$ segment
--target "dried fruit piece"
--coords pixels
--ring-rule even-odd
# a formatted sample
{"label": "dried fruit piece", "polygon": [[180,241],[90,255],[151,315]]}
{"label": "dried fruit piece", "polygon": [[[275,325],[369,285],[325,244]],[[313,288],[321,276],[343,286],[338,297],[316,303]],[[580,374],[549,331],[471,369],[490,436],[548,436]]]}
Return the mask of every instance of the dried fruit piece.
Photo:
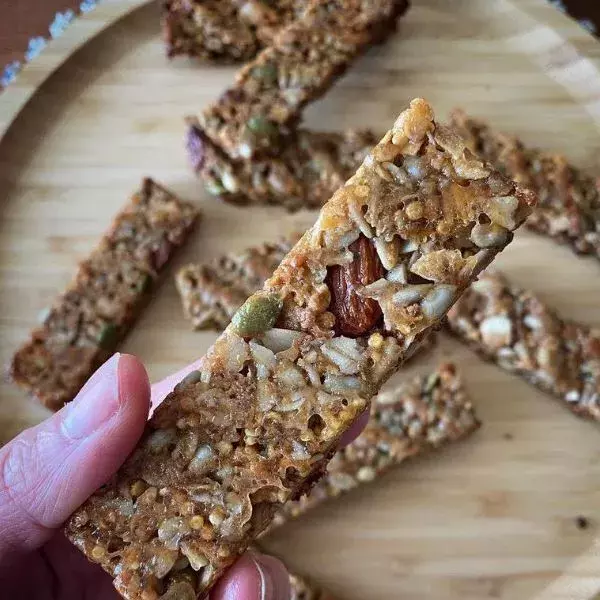
{"label": "dried fruit piece", "polygon": [[336,320],[335,324],[336,334],[348,336],[359,336],[365,334],[373,329],[382,316],[381,308],[376,300],[359,296],[356,290],[385,277],[385,272],[375,248],[371,241],[362,234],[349,248],[355,257],[349,265],[336,265],[328,269],[327,282],[331,295],[330,311],[334,314]]}

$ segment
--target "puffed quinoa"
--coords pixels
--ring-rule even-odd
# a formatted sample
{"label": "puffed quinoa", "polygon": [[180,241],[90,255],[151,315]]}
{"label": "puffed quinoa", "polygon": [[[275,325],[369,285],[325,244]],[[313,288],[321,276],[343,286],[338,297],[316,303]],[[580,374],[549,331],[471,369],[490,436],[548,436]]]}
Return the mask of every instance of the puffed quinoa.
{"label": "puffed quinoa", "polygon": [[[116,588],[126,599],[137,600],[148,590],[168,599],[176,592],[205,596],[218,578],[270,523],[285,502],[301,498],[323,475],[343,435],[404,360],[443,319],[448,309],[511,239],[512,233],[497,247],[480,249],[468,236],[483,213],[493,222],[507,196],[515,199],[512,210],[502,212],[503,221],[512,232],[526,219],[535,201],[534,195],[507,181],[501,197],[490,191],[489,179],[501,177],[467,151],[461,139],[452,130],[436,123],[430,105],[417,98],[395,123],[392,131],[374,148],[356,174],[324,205],[315,223],[286,256],[259,293],[279,296],[282,307],[274,327],[256,337],[241,338],[230,324],[200,363],[201,381],[178,385],[154,413],[139,444],[115,476],[83,505],[67,523],[66,534],[90,559],[93,546],[106,547],[107,557],[97,562],[113,577]],[[181,506],[193,501],[196,513],[208,519],[218,508],[224,516],[213,527],[211,540],[185,526],[156,535],[161,523],[180,514]],[[389,271],[379,261],[374,239],[398,249],[388,257],[388,265],[407,265],[407,284],[386,280]],[[403,168],[404,160],[418,162],[417,177],[388,178],[380,174],[382,161]],[[426,204],[423,218],[417,222],[405,220],[405,196],[418,196]],[[393,296],[407,286],[427,286],[415,301],[397,307]],[[130,485],[141,478],[149,487],[136,501],[130,497]],[[222,440],[233,444],[233,454],[223,458],[213,448]],[[191,567],[179,573],[171,572],[181,553],[189,558]],[[376,356],[367,341],[377,331],[384,341]],[[198,553],[209,563],[195,571],[191,559]],[[252,430],[253,445],[245,444],[246,430]],[[239,496],[240,502],[225,502],[231,492]],[[181,417],[189,424],[181,430],[175,426]],[[412,272],[416,264],[429,280]],[[304,358],[315,353],[317,359],[308,364]],[[84,511],[88,519],[83,523],[79,516]],[[438,233],[443,222],[445,234]]]}

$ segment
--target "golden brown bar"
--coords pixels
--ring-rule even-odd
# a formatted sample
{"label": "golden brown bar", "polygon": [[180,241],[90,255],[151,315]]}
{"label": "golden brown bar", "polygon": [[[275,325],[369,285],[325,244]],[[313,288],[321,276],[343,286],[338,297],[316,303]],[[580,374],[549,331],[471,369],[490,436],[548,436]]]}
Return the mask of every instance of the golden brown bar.
{"label": "golden brown bar", "polygon": [[538,206],[526,223],[527,227],[536,232],[550,237],[559,243],[569,245],[576,254],[591,255],[600,260],[600,190],[597,178],[588,175],[570,163],[564,156],[525,146],[518,138],[495,131],[484,122],[469,118],[463,111],[456,110],[452,119],[453,124],[477,153],[513,180],[534,190],[539,198]]}
{"label": "golden brown bar", "polygon": [[190,126],[202,131],[213,144],[233,160],[252,159],[259,155],[277,155],[283,144],[298,122],[303,108],[320,97],[345,71],[352,62],[372,45],[381,41],[395,30],[396,20],[407,8],[407,0],[311,0],[302,17],[283,30],[275,39],[272,45],[265,49],[239,72],[234,83],[218,100],[196,117],[189,118]]}
{"label": "golden brown bar", "polygon": [[167,0],[163,2],[162,17],[163,32],[168,56],[185,55],[215,63],[236,63],[252,59],[260,48],[270,45],[279,31],[301,16],[310,0],[195,0]]}
{"label": "golden brown bar", "polygon": [[411,103],[353,176],[322,209],[317,220],[285,258],[263,289],[248,299],[202,361],[199,370],[187,376],[157,409],[136,449],[111,482],[94,494],[71,518],[66,527],[68,537],[89,557],[114,576],[116,589],[129,600],[169,597],[174,589],[189,596],[206,594],[218,578],[270,523],[284,503],[301,498],[323,475],[343,436],[388,379],[442,319],[464,290],[512,239],[512,233],[529,214],[536,197],[500,176],[466,151],[463,141],[450,129],[436,123],[431,106],[419,98]]}
{"label": "golden brown bar", "polygon": [[483,357],[510,372],[516,373],[530,383],[560,400],[577,415],[595,420],[600,420],[600,331],[569,320],[564,320],[552,309],[531,291],[521,289],[513,285],[502,275],[496,273],[485,275],[466,292],[449,314],[448,327],[451,332]]}
{"label": "golden brown bar", "polygon": [[176,249],[184,243],[196,219],[197,211],[192,205],[182,202],[150,179],[145,179],[140,189],[118,216],[91,255],[81,263],[68,289],[55,300],[44,319],[43,324],[32,332],[29,341],[16,352],[10,366],[10,373],[13,381],[34,395],[45,405],[55,411],[73,399],[88,378],[115,350],[141,312],[157,279]]}
{"label": "golden brown bar", "polygon": [[370,421],[363,433],[351,444],[337,452],[328,467],[327,474],[312,489],[308,495],[295,502],[288,502],[276,516],[269,531],[319,505],[328,500],[336,498],[366,483],[370,483],[407,459],[439,449],[450,443],[455,442],[475,432],[481,426],[473,407],[466,393],[462,379],[455,366],[448,363],[426,376],[421,376],[378,395],[372,402]]}
{"label": "golden brown bar", "polygon": [[350,130],[344,133],[318,132],[300,129],[289,135],[283,143],[278,156],[238,161],[232,160],[223,152],[197,127],[192,126],[188,129],[187,146],[188,154],[193,168],[203,181],[207,190],[210,194],[230,203],[249,205],[254,204],[280,205],[290,212],[302,209],[320,208],[360,165],[379,137],[369,131]]}

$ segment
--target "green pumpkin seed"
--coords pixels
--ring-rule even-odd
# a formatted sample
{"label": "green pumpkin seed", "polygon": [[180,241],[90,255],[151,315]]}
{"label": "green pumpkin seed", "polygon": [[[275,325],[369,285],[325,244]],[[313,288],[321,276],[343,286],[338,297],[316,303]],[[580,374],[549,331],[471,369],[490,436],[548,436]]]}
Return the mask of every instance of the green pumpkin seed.
{"label": "green pumpkin seed", "polygon": [[243,337],[255,336],[273,328],[282,309],[283,303],[281,299],[277,294],[269,293],[259,293],[249,298],[242,306],[232,318],[232,323],[234,331],[239,335]]}
{"label": "green pumpkin seed", "polygon": [[279,131],[275,124],[274,124],[265,117],[263,116],[255,116],[250,118],[247,122],[247,126],[250,131],[256,135],[272,137],[277,137]]}
{"label": "green pumpkin seed", "polygon": [[278,69],[274,64],[268,63],[253,68],[252,73],[255,79],[262,81],[268,84],[273,84],[277,82],[278,78]]}
{"label": "green pumpkin seed", "polygon": [[205,187],[208,193],[213,196],[219,196],[225,193],[225,188],[219,182],[211,180],[206,180]]}

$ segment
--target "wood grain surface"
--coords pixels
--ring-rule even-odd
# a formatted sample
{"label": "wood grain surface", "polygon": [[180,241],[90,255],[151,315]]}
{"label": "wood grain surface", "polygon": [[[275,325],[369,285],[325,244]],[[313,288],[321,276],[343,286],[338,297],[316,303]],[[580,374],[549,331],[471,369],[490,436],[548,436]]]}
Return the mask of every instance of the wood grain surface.
{"label": "wood grain surface", "polygon": [[[149,174],[200,206],[206,215],[195,238],[183,252],[123,349],[141,355],[154,379],[162,377],[201,355],[216,336],[191,332],[183,318],[172,279],[175,266],[239,249],[311,223],[314,213],[288,215],[275,208],[242,209],[222,204],[207,196],[185,162],[183,116],[203,108],[231,81],[236,70],[165,61],[157,25],[158,5],[137,0],[109,0],[74,25],[0,97],[0,191],[0,361],[5,363],[36,321],[36,315],[69,280],[77,260],[86,255],[141,177]],[[321,509],[273,535],[267,544],[295,568],[310,574],[343,600],[394,598],[456,600],[552,598],[589,599],[600,589],[600,577],[590,575],[590,561],[572,562],[589,549],[600,527],[600,430],[596,424],[579,421],[551,399],[491,365],[483,364],[455,341],[445,339],[435,352],[400,375],[426,371],[444,357],[459,361],[485,426],[470,441],[392,472],[379,483]],[[397,35],[387,45],[371,50],[326,97],[306,113],[306,124],[319,128],[368,126],[383,130],[415,94],[429,98],[442,116],[457,104],[507,130],[520,133],[525,141],[563,152],[579,165],[598,170],[600,115],[600,45],[589,34],[541,0],[419,0],[403,21]],[[533,288],[565,315],[600,326],[600,263],[591,259],[580,259],[549,241],[524,232],[498,262],[518,284]],[[0,437],[8,439],[24,426],[44,417],[47,413],[6,382],[0,385]],[[571,564],[582,592],[568,579],[564,595],[548,596],[546,588],[562,576]],[[589,519],[589,528],[577,527],[577,515]]]}

